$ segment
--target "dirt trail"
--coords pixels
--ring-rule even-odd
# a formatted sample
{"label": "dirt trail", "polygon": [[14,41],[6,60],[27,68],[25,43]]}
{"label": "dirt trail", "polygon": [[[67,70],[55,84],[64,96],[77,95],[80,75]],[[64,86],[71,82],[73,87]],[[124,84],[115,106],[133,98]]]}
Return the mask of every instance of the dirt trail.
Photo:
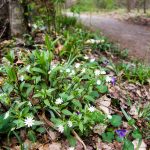
{"label": "dirt trail", "polygon": [[149,65],[150,63],[150,27],[143,26],[132,24],[122,21],[116,19],[111,16],[101,15],[102,16],[95,15],[81,14],[78,18],[80,19],[83,24],[87,26],[92,28],[92,29],[96,30],[100,29],[104,35],[108,37],[113,41],[118,43],[121,47],[121,48],[125,48],[129,49],[129,53],[130,55],[140,59],[144,60],[144,62],[148,62]]}

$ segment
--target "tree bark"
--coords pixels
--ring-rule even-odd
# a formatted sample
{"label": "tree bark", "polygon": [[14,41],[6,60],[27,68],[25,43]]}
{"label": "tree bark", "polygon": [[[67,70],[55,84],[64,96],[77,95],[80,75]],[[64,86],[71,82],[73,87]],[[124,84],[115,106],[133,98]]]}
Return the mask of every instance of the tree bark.
{"label": "tree bark", "polygon": [[146,8],[147,0],[144,0],[143,5],[144,13],[146,13]]}
{"label": "tree bark", "polygon": [[27,28],[25,22],[23,13],[24,13],[23,7],[21,5],[18,0],[10,0],[9,3],[9,16],[10,24],[11,36],[20,37],[27,32]]}
{"label": "tree bark", "polygon": [[126,3],[127,9],[127,11],[130,12],[131,10],[131,4],[130,0],[126,0],[127,5]]}

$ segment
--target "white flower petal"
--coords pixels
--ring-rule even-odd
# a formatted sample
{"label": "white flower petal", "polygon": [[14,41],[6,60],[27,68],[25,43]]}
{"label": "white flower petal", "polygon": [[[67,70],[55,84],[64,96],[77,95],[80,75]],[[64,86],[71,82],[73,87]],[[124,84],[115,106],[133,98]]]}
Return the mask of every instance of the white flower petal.
{"label": "white flower petal", "polygon": [[111,77],[110,76],[106,76],[106,82],[111,82]]}
{"label": "white flower petal", "polygon": [[98,70],[94,70],[96,71],[94,72],[96,76],[99,76],[100,74],[100,70],[96,69]]}
{"label": "white flower petal", "polygon": [[80,67],[80,63],[76,63],[75,66],[75,68],[79,68]]}
{"label": "white flower petal", "polygon": [[63,100],[61,98],[57,98],[59,99],[56,99],[55,104],[57,104],[58,105],[63,103]]}
{"label": "white flower petal", "polygon": [[64,127],[61,125],[58,126],[58,131],[61,133],[65,132],[64,131]]}
{"label": "white flower petal", "polygon": [[96,83],[98,84],[96,85],[98,85],[102,84],[101,83],[100,79],[99,81],[98,79]]}
{"label": "white flower petal", "polygon": [[95,107],[93,106],[91,106],[87,109],[91,112],[94,112],[95,111]]}
{"label": "white flower petal", "polygon": [[35,124],[34,123],[33,117],[27,117],[24,122],[26,126],[31,127]]}
{"label": "white flower petal", "polygon": [[71,121],[68,121],[67,123],[68,127],[72,127],[73,125]]}
{"label": "white flower petal", "polygon": [[74,147],[70,147],[66,150],[75,150],[75,148]]}

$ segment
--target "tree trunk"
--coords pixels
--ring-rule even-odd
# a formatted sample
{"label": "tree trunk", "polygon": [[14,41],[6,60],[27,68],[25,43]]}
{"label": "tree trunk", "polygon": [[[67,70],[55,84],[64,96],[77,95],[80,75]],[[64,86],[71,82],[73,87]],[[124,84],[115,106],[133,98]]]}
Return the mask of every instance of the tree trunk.
{"label": "tree trunk", "polygon": [[126,3],[127,6],[127,11],[130,12],[131,10],[131,4],[130,0],[126,0],[127,5]]}
{"label": "tree trunk", "polygon": [[24,14],[23,16],[24,12],[23,7],[21,5],[18,0],[10,0],[9,3],[9,16],[10,24],[11,36],[20,37],[25,33],[26,33],[27,29],[24,18]]}
{"label": "tree trunk", "polygon": [[146,6],[147,0],[144,0],[143,4],[143,8],[145,14],[146,12]]}

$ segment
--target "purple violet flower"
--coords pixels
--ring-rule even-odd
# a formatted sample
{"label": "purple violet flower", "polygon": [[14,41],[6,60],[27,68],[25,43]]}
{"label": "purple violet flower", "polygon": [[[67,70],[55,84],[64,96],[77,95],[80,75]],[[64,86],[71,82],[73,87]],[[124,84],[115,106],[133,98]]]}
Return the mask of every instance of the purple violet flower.
{"label": "purple violet flower", "polygon": [[112,77],[111,80],[112,85],[114,86],[116,83],[116,78],[114,77]]}
{"label": "purple violet flower", "polygon": [[78,111],[75,113],[78,115],[81,113]]}
{"label": "purple violet flower", "polygon": [[120,138],[124,138],[126,136],[127,130],[123,129],[120,129],[115,131]]}

